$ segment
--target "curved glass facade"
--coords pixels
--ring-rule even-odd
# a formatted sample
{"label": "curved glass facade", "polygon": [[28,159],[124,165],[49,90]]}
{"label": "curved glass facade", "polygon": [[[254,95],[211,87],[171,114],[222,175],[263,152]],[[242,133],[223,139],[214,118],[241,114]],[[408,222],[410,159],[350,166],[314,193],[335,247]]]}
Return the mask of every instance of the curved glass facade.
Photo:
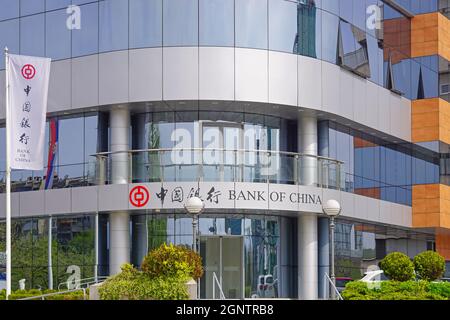
{"label": "curved glass facade", "polygon": [[[292,153],[297,152],[297,121],[253,113],[207,111],[189,111],[138,113],[132,115],[130,150],[162,149],[167,151],[135,153],[132,158],[131,182],[183,181],[196,181],[201,176],[204,181],[254,182],[294,184],[301,183],[301,178],[294,174],[301,171],[302,159],[296,160]],[[320,122],[327,128],[325,136],[319,136],[319,142],[327,141],[326,145],[319,145],[319,149],[328,150],[322,156],[343,162],[340,175],[340,182],[336,180],[338,168],[330,162],[324,162],[329,180],[319,181],[320,185],[331,188],[341,188],[345,191],[401,204],[411,205],[412,185],[448,183],[445,161],[441,163],[439,153],[409,144],[392,144],[364,133],[333,122]],[[95,154],[109,150],[108,117],[103,113],[88,113],[76,116],[51,118],[58,124],[59,134],[53,166],[53,179],[49,188],[62,188],[88,186],[97,184],[98,164]],[[42,171],[13,170],[12,175],[12,192],[19,192],[45,189],[45,182],[48,171],[47,165]],[[47,140],[44,163],[47,163],[50,140],[47,123]],[[5,155],[0,153],[1,176],[4,177]],[[0,148],[4,142],[4,128],[0,128]],[[232,150],[247,150],[240,155]],[[199,153],[196,148],[211,149]],[[4,183],[0,183],[2,193],[4,189]],[[200,161],[202,172],[198,172]],[[75,131],[83,134],[74,135]],[[269,153],[261,151],[274,151]]]}
{"label": "curved glass facade", "polygon": [[[408,18],[380,0],[238,0],[155,0],[43,1],[19,1],[1,0],[0,6],[7,9],[0,14],[0,47],[8,46],[11,53],[38,56],[46,56],[58,60],[114,51],[140,48],[186,46],[212,46],[248,48],[277,51],[306,56],[340,65],[375,83],[405,95],[408,99],[432,98],[441,95],[436,88],[439,80],[438,56],[415,59],[410,58],[410,24]],[[401,4],[415,12],[437,11],[436,1],[401,1]],[[382,29],[373,28],[373,22],[378,9],[383,15]],[[4,69],[4,62],[0,60],[0,69]],[[71,4],[79,7],[66,9]]]}

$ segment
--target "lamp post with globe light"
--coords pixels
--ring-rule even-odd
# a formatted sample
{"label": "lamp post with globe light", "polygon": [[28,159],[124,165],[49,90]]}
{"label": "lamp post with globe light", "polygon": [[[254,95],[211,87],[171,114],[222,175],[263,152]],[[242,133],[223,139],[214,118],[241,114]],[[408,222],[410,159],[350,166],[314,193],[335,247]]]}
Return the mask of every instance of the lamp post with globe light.
{"label": "lamp post with globe light", "polygon": [[329,225],[331,241],[330,245],[331,249],[330,259],[331,259],[330,268],[331,266],[330,276],[333,286],[331,293],[331,299],[334,300],[336,299],[336,289],[335,266],[335,260],[334,262],[335,255],[334,236],[335,224],[334,220],[341,212],[341,207],[338,201],[330,199],[323,205],[322,209],[325,214],[329,217],[330,221]]}
{"label": "lamp post with globe light", "polygon": [[184,206],[185,210],[186,210],[187,214],[192,215],[193,237],[193,244],[192,244],[194,253],[195,252],[197,252],[197,233],[198,217],[200,213],[204,210],[204,202],[198,197],[192,197],[187,200],[187,201]]}

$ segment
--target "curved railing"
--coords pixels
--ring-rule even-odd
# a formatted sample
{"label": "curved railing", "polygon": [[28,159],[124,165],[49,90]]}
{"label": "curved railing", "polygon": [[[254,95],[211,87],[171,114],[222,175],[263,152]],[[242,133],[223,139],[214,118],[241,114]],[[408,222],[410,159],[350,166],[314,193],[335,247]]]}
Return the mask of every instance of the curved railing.
{"label": "curved railing", "polygon": [[196,181],[273,183],[292,184],[315,186],[337,189],[342,189],[345,185],[344,175],[341,173],[343,162],[329,158],[290,152],[263,150],[256,150],[205,148],[173,148],[169,149],[150,149],[95,153],[95,184],[110,184],[115,183],[118,176],[130,183],[151,182]]}

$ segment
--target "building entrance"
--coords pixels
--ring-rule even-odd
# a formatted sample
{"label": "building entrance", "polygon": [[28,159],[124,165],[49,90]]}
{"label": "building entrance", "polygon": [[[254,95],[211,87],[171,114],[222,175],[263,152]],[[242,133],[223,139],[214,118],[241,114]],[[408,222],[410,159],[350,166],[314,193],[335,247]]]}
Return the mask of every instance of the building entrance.
{"label": "building entrance", "polygon": [[[204,274],[200,281],[200,297],[206,299],[220,298],[220,291],[218,283],[220,283],[226,299],[243,299],[243,291],[244,281],[243,236],[202,236],[200,239],[200,254],[202,258],[204,267]],[[215,286],[215,297],[213,297],[213,286]],[[214,279],[214,273],[217,278],[217,283]]]}

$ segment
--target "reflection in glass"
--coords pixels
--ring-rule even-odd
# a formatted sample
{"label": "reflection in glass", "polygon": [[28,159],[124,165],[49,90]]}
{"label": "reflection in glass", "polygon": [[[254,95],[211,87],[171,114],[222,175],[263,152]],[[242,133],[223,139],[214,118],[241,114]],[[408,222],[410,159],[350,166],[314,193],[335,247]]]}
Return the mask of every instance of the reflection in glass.
{"label": "reflection in glass", "polygon": [[46,21],[46,27],[45,42],[46,46],[45,50],[46,56],[54,60],[65,59],[71,57],[71,34],[70,30],[66,27],[67,15],[66,10],[64,9],[62,10],[47,12],[45,17]]}
{"label": "reflection in glass", "polygon": [[236,44],[237,47],[263,49],[267,49],[268,44],[267,35],[267,0],[240,0],[235,2],[235,6]]}
{"label": "reflection in glass", "polygon": [[130,48],[136,48],[155,47],[162,46],[162,0],[133,0],[129,2],[129,9],[130,13],[129,22],[130,26],[129,35]]}
{"label": "reflection in glass", "polygon": [[199,44],[202,46],[234,46],[234,0],[199,0]]}
{"label": "reflection in glass", "polygon": [[126,49],[128,48],[128,0],[105,0],[99,2],[99,48],[100,52],[112,51]]}
{"label": "reflection in glass", "polygon": [[193,46],[198,45],[198,0],[163,0],[163,6],[163,40],[164,46]]}
{"label": "reflection in glass", "polygon": [[98,3],[93,3],[91,4],[87,4],[80,7],[83,17],[82,28],[72,30],[72,56],[75,57],[87,55],[97,53],[99,48],[98,19]]}
{"label": "reflection in glass", "polygon": [[364,77],[370,77],[370,68],[368,58],[366,36],[364,32],[350,24],[341,20],[339,26],[339,64]]}

